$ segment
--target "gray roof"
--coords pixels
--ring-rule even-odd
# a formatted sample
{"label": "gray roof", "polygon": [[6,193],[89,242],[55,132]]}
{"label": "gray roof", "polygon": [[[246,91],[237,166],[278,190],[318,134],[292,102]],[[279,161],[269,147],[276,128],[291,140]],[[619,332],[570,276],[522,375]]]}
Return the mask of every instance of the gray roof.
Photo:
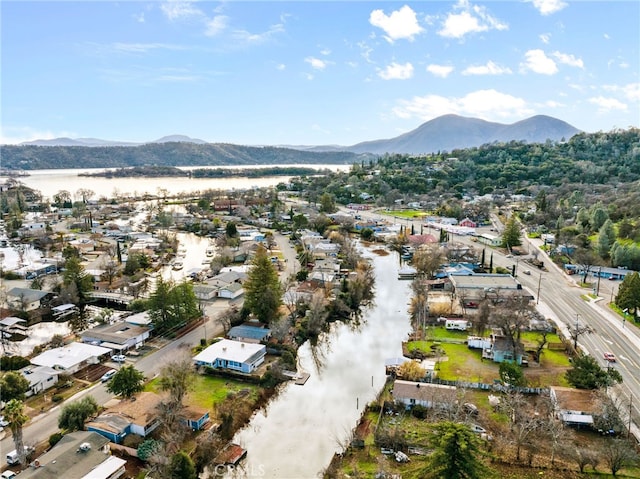
{"label": "gray roof", "polygon": [[271,332],[271,330],[267,328],[256,327],[254,326],[242,325],[240,326],[236,326],[230,329],[227,336],[231,338],[233,337],[249,339],[258,340],[262,340],[268,336]]}
{"label": "gray roof", "polygon": [[46,291],[37,290],[26,288],[20,288],[16,287],[8,291],[7,295],[12,297],[23,298],[28,301],[36,301],[40,300],[48,295],[53,294]]}
{"label": "gray roof", "polygon": [[134,325],[134,324],[126,322],[116,322],[116,323],[102,326],[98,326],[83,332],[81,335],[82,339],[89,338],[96,339],[102,341],[112,342],[116,344],[120,344],[124,343],[128,340],[141,335],[151,330],[147,327]]}
{"label": "gray roof", "polygon": [[[20,473],[20,479],[34,478],[39,479],[56,479],[60,478],[71,479],[81,479],[98,466],[111,457],[109,451],[105,452],[105,446],[108,446],[109,440],[97,433],[85,431],[77,431],[66,435],[49,451],[38,458],[39,467],[30,467]],[[80,445],[87,442],[91,448],[85,451],[80,450]]]}

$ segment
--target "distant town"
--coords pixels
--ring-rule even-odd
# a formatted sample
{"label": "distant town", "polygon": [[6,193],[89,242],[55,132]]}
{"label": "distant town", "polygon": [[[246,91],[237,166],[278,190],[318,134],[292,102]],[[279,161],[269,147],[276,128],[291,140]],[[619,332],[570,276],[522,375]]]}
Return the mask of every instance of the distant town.
{"label": "distant town", "polygon": [[[634,130],[578,135],[567,141],[543,144],[507,143],[426,155],[390,154],[361,160],[344,171],[269,168],[272,186],[174,195],[162,187],[153,193],[96,195],[89,176],[78,177],[75,191],[63,183],[51,198],[24,185],[20,177],[4,177],[0,185],[1,363],[0,373],[2,478],[32,478],[360,477],[538,477],[565,478],[599,476],[640,477],[640,383],[636,373],[640,358],[640,188],[640,132]],[[278,406],[291,412],[287,427],[279,421]],[[287,448],[299,448],[302,459],[287,456]]]}

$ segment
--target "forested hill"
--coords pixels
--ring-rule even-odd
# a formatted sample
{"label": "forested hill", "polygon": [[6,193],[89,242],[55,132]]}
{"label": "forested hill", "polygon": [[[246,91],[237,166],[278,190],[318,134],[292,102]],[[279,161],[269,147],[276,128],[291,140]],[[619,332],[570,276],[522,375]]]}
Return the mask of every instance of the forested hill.
{"label": "forested hill", "polygon": [[152,143],[134,147],[110,146],[104,147],[12,145],[4,145],[0,151],[1,157],[1,166],[6,169],[17,170],[49,169],[60,168],[114,168],[151,165],[166,166],[198,166],[243,165],[330,164],[350,164],[366,160],[371,156],[342,151],[320,152],[303,151],[269,146],[261,147],[244,146],[228,144],[201,144],[178,142],[156,144]]}

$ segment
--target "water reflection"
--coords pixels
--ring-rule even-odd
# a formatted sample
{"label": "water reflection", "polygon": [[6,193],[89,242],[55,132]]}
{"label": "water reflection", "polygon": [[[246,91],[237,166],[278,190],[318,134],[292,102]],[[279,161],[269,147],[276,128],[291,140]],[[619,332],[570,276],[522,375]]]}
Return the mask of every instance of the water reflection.
{"label": "water reflection", "polygon": [[356,424],[365,405],[375,398],[385,382],[384,359],[401,355],[401,343],[411,331],[406,307],[410,296],[409,282],[397,281],[397,260],[394,255],[384,257],[375,257],[373,261],[376,277],[376,304],[365,310],[359,325],[335,323],[314,347],[308,341],[299,350],[300,368],[312,374],[304,386],[286,384],[277,399],[272,400],[265,410],[257,412],[248,426],[237,434],[233,440],[249,451],[241,469],[233,471],[229,476],[242,478],[261,477],[284,479],[303,479],[316,477],[329,463],[334,453],[342,451],[342,445]]}

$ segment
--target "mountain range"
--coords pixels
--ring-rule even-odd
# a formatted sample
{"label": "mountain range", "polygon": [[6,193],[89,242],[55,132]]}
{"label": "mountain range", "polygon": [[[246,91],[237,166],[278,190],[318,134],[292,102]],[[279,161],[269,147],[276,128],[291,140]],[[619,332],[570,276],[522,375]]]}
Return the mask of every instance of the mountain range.
{"label": "mountain range", "polygon": [[[393,138],[367,141],[350,146],[329,145],[319,146],[279,145],[279,147],[307,151],[346,151],[354,153],[371,153],[375,154],[396,153],[419,154],[473,147],[496,142],[523,141],[531,143],[542,143],[548,140],[556,141],[569,138],[581,131],[566,122],[549,116],[539,115],[511,124],[504,124],[450,114],[439,117],[424,123],[414,130]],[[90,138],[59,138],[48,140],[38,140],[22,143],[22,145],[51,146],[86,146],[90,147],[119,146],[138,146],[151,143],[184,143],[207,144],[208,142],[183,135],[171,135],[149,142],[140,143],[115,141]]]}

